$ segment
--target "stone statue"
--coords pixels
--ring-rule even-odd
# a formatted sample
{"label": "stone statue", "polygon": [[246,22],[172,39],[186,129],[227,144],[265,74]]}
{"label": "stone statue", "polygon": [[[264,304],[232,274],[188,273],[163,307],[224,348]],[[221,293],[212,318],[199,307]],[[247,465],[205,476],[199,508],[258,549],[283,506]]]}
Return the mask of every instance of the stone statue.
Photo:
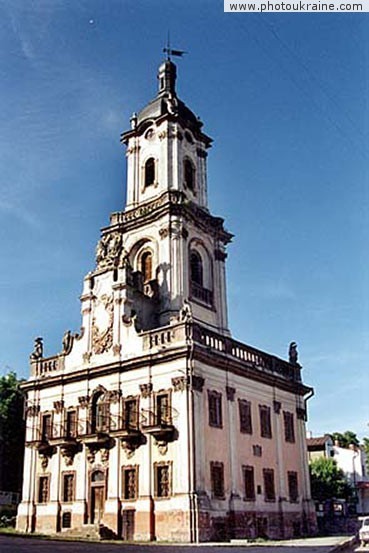
{"label": "stone statue", "polygon": [[289,348],[289,362],[294,365],[297,365],[298,363],[298,355],[297,346],[296,342],[291,342]]}
{"label": "stone statue", "polygon": [[41,337],[36,337],[34,343],[34,349],[30,356],[31,360],[35,360],[42,359],[43,357],[43,338]]}
{"label": "stone statue", "polygon": [[68,330],[64,333],[62,341],[63,348],[62,353],[66,354],[67,355],[70,353],[73,345],[73,340],[74,338],[70,330]]}

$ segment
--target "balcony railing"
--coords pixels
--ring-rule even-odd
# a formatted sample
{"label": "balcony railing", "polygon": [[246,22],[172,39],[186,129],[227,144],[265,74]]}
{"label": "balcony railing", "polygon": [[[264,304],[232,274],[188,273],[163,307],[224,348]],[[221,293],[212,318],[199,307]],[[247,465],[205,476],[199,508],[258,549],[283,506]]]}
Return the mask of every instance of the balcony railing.
{"label": "balcony railing", "polygon": [[64,358],[65,357],[57,355],[51,357],[38,359],[34,360],[31,360],[31,375],[37,377],[41,377],[60,370],[63,368]]}
{"label": "balcony railing", "polygon": [[247,366],[278,374],[286,379],[298,382],[301,382],[301,366],[295,365],[242,343],[222,335],[213,332],[197,324],[193,324],[193,337],[194,341],[207,347],[210,351],[214,351],[225,354],[244,362]]}
{"label": "balcony railing", "polygon": [[190,287],[190,292],[191,298],[205,304],[209,306],[213,306],[213,292],[210,290],[194,282],[191,282]]}

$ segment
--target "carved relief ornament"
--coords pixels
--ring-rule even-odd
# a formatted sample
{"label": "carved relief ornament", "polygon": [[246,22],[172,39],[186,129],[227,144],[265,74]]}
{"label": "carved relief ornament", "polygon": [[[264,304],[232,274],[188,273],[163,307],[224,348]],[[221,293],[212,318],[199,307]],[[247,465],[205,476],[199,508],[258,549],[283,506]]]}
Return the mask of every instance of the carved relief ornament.
{"label": "carved relief ornament", "polygon": [[100,330],[96,323],[95,317],[93,318],[92,323],[92,327],[91,331],[92,337],[92,352],[95,354],[101,354],[108,351],[112,347],[113,343],[113,327],[114,305],[112,296],[102,295],[100,301],[104,306],[105,310],[108,315],[108,327],[104,330]]}
{"label": "carved relief ornament", "polygon": [[96,250],[96,262],[99,269],[111,268],[117,266],[119,262],[121,255],[123,251],[123,241],[122,234],[116,231],[111,233],[103,235],[98,244]]}

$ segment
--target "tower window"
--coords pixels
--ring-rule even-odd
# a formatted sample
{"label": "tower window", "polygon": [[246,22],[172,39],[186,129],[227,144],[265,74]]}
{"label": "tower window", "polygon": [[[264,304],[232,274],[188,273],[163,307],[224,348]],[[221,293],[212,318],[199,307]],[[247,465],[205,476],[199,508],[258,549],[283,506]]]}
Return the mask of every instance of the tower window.
{"label": "tower window", "polygon": [[203,266],[201,257],[198,252],[192,251],[190,255],[190,272],[191,282],[196,284],[203,287]]}
{"label": "tower window", "polygon": [[192,191],[194,191],[195,185],[195,169],[192,162],[188,159],[184,159],[184,180],[185,186],[191,190]]}
{"label": "tower window", "polygon": [[152,253],[148,251],[144,252],[141,258],[141,271],[143,276],[144,282],[149,282],[152,278]]}
{"label": "tower window", "polygon": [[154,158],[150,158],[146,161],[145,166],[145,185],[146,187],[154,184],[155,180],[155,162]]}

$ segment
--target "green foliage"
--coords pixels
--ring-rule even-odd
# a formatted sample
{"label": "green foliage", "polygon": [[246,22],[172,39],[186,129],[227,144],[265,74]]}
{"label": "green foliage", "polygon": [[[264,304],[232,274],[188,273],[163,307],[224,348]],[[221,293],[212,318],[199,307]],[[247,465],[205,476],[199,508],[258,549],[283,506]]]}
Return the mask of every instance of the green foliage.
{"label": "green foliage", "polygon": [[314,459],[310,464],[311,487],[313,500],[322,501],[328,499],[350,499],[353,493],[353,491],[342,470],[337,465],[336,461],[331,458],[319,457],[321,458]]}
{"label": "green foliage", "polygon": [[336,432],[330,435],[334,443],[335,442],[337,441],[340,447],[347,448],[352,444],[356,446],[359,446],[360,444],[359,440],[357,436],[354,432],[348,430],[343,433],[337,432]]}
{"label": "green foliage", "polygon": [[5,375],[0,377],[0,462],[0,490],[18,492],[20,491],[23,460],[25,426],[23,418],[24,398],[19,386],[21,382],[13,371]]}

